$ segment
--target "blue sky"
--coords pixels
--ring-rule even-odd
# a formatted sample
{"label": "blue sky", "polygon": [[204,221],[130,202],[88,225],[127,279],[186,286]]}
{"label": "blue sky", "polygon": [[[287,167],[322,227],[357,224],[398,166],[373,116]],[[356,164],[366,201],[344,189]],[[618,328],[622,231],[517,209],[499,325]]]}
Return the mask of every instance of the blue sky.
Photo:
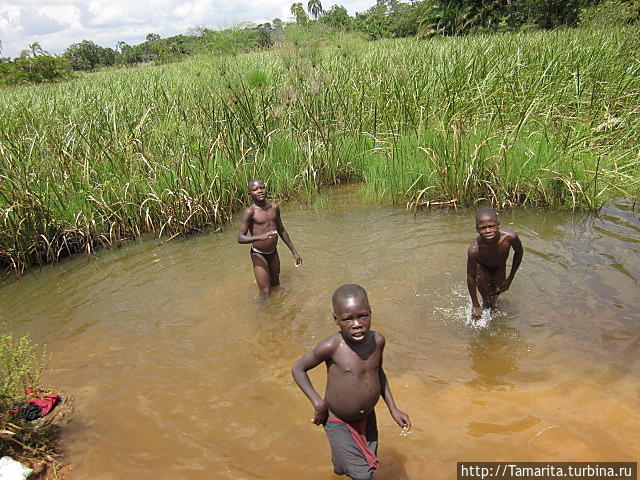
{"label": "blue sky", "polygon": [[[0,40],[2,44],[2,56],[16,56],[31,43],[37,41],[46,50],[52,53],[61,53],[68,45],[87,39],[104,46],[114,47],[119,40],[132,44],[141,43],[149,32],[157,33],[164,37],[187,32],[190,27],[203,26],[216,28],[232,26],[242,22],[265,22],[277,17],[285,21],[291,19],[290,8],[292,1],[272,0],[146,0],[0,0]],[[345,0],[322,3],[326,10],[336,3],[345,6],[351,14],[368,9],[376,0]]]}

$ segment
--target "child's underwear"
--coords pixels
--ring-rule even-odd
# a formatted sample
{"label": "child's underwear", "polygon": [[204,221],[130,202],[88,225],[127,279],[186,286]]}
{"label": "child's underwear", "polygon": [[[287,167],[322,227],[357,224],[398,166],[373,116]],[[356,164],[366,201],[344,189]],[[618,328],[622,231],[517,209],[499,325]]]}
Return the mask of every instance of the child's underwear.
{"label": "child's underwear", "polygon": [[339,475],[346,475],[354,479],[369,479],[380,463],[376,455],[378,440],[378,435],[375,411],[373,411],[359,422],[347,423],[333,416],[329,417],[324,427],[331,447],[334,472]]}
{"label": "child's underwear", "polygon": [[255,253],[265,255],[270,255],[276,252],[278,248],[274,248],[274,250],[270,252],[261,251],[253,246],[251,246],[250,251],[250,253]]}

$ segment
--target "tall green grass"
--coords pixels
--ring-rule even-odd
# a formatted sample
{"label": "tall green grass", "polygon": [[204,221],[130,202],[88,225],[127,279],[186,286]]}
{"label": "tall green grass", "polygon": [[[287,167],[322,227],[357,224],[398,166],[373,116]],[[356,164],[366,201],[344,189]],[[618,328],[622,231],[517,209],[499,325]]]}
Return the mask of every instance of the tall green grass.
{"label": "tall green grass", "polygon": [[363,195],[377,201],[405,202],[412,207],[446,201],[467,206],[484,199],[499,207],[526,204],[563,208],[596,209],[613,196],[637,194],[640,162],[637,134],[640,129],[640,39],[631,29],[579,30],[442,39],[365,42],[356,38],[331,38],[323,48],[312,41],[286,44],[273,50],[231,57],[201,57],[181,63],[96,73],[71,82],[43,87],[24,87],[0,90],[0,265],[5,269],[21,270],[30,265],[46,263],[77,251],[89,251],[149,232],[171,235],[186,234],[226,222],[245,201],[246,179],[263,176],[277,196],[308,195],[325,185],[363,181]]}

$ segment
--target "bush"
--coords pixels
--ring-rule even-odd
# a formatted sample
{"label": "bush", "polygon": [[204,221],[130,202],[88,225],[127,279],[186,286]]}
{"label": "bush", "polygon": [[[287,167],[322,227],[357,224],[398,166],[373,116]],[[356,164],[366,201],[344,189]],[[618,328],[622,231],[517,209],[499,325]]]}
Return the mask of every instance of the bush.
{"label": "bush", "polygon": [[37,357],[35,347],[27,336],[16,339],[10,334],[0,334],[0,401],[7,399],[14,401],[20,397],[25,388],[33,388],[37,387],[42,369],[38,365]]}
{"label": "bush", "polygon": [[199,47],[200,51],[214,54],[215,55],[235,55],[248,52],[261,46],[262,39],[253,29],[240,27],[234,28],[230,28],[222,30],[213,30],[205,29]]}
{"label": "bush", "polygon": [[24,58],[20,57],[11,62],[0,63],[0,85],[16,85],[30,83],[43,83],[63,80],[73,76],[68,59],[63,56],[58,57],[46,55],[37,56]]}
{"label": "bush", "polygon": [[640,0],[629,1],[619,0],[608,0],[601,3],[596,4],[583,10],[579,17],[579,25],[587,27],[600,27],[607,26],[614,27],[633,22],[637,20],[640,13]]}
{"label": "bush", "polygon": [[34,390],[38,387],[42,369],[39,363],[34,344],[30,341],[29,337],[14,338],[11,334],[0,334],[0,433],[15,432],[10,425],[11,418],[9,411],[15,403],[23,402],[25,398],[25,388]]}
{"label": "bush", "polygon": [[48,454],[57,452],[57,442],[60,431],[60,426],[52,422],[54,416],[47,417],[47,420],[29,422],[11,413],[11,409],[18,405],[23,405],[28,397],[24,390],[29,389],[35,392],[41,385],[40,380],[44,369],[42,360],[37,351],[37,346],[26,336],[16,338],[10,334],[0,333],[0,452],[20,457],[25,456],[34,459],[44,458],[50,461],[54,459]]}

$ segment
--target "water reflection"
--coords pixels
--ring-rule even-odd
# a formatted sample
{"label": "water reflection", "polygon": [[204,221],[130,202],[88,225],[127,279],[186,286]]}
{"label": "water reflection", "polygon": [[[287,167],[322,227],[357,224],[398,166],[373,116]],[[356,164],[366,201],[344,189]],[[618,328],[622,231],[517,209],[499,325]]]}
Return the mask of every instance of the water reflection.
{"label": "water reflection", "polygon": [[518,329],[509,326],[503,322],[503,317],[495,315],[491,322],[489,327],[470,332],[468,352],[471,360],[471,368],[477,375],[467,383],[471,386],[481,390],[494,390],[514,388],[514,383],[510,380],[511,376],[518,368],[519,359],[526,351],[521,335]]}

